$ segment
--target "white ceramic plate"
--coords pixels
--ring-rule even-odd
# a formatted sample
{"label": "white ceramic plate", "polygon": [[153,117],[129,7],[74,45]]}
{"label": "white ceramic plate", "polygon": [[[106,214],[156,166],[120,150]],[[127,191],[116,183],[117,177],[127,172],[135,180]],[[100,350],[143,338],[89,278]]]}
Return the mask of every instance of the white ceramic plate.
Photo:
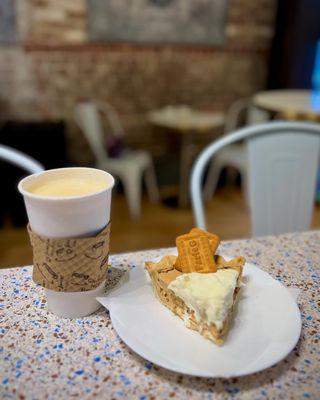
{"label": "white ceramic plate", "polygon": [[275,364],[284,358],[293,349],[299,338],[301,329],[301,322],[299,309],[292,295],[284,286],[258,267],[247,263],[244,269],[244,277],[245,285],[242,289],[234,319],[225,344],[219,347],[199,334],[185,327],[182,320],[175,316],[156,299],[153,293],[150,281],[142,265],[132,269],[126,282],[107,296],[98,299],[110,312],[111,319],[114,327],[121,338],[131,349],[144,358],[160,366],[176,372],[203,377],[234,377],[258,372]]}

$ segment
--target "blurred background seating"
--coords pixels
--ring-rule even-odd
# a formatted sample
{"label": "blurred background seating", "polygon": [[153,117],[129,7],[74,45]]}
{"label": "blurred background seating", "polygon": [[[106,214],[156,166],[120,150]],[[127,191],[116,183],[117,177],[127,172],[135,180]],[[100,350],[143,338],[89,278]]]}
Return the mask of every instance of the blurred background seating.
{"label": "blurred background seating", "polygon": [[[245,142],[237,142],[221,149],[215,156],[211,162],[205,183],[203,195],[205,200],[209,201],[214,193],[218,183],[218,180],[223,169],[228,167],[228,176],[232,176],[235,177],[235,171],[233,170],[230,171],[230,167],[234,169],[241,174],[241,183],[244,193],[248,197],[247,191],[248,191],[247,185],[248,165],[247,147]],[[251,103],[250,99],[239,99],[233,103],[227,113],[224,134],[226,135],[232,132],[238,128],[247,125],[249,109]]]}
{"label": "blurred background seating", "polygon": [[2,145],[0,145],[0,159],[1,159],[11,164],[16,166],[25,171],[29,174],[34,174],[42,172],[46,169],[37,161],[33,158],[28,155],[10,147]]}
{"label": "blurred background seating", "polygon": [[[65,132],[65,123],[62,121],[35,121],[17,120],[15,121],[9,120],[0,125],[0,144],[5,145],[18,150],[32,157],[42,164],[45,169],[64,167],[69,165]],[[24,226],[27,222],[24,205],[16,189],[18,181],[28,173],[17,166],[0,161],[0,168],[2,181],[5,189],[3,194],[0,198],[0,227],[10,222],[15,226]]]}
{"label": "blurred background seating", "polygon": [[[145,150],[137,150],[133,151],[123,147],[124,131],[116,110],[109,103],[97,104],[93,102],[83,102],[76,105],[74,114],[76,122],[88,141],[95,158],[95,167],[101,169],[106,170],[120,180],[123,186],[132,219],[139,219],[141,212],[141,196],[143,179],[144,177],[150,200],[154,202],[159,201],[159,194],[153,162],[150,153]],[[105,135],[102,124],[101,113],[107,118],[109,131]]]}
{"label": "blurred background seating", "polygon": [[192,205],[197,227],[205,230],[207,227],[203,204],[201,187],[202,179],[206,165],[215,154],[241,140],[246,140],[248,149],[248,174],[249,202],[251,213],[252,236],[274,235],[291,232],[309,231],[314,205],[317,174],[320,150],[320,124],[280,121],[273,121],[236,130],[212,143],[201,152],[195,163],[191,179]]}

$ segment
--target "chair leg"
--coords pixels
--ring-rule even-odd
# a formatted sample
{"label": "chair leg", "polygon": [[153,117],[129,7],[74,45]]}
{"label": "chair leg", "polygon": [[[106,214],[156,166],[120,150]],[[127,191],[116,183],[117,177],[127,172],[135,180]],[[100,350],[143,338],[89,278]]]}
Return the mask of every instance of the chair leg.
{"label": "chair leg", "polygon": [[250,206],[250,200],[248,182],[248,171],[245,169],[241,169],[240,172],[241,176],[241,180],[242,188],[245,199],[247,206]]}
{"label": "chair leg", "polygon": [[127,202],[132,220],[137,220],[140,218],[141,210],[141,202],[142,180],[142,169],[131,169],[130,172],[125,175],[122,179],[125,193]]}
{"label": "chair leg", "polygon": [[233,167],[229,167],[227,168],[226,169],[226,179],[228,184],[236,185],[235,184],[236,180],[238,171],[239,170]]}
{"label": "chair leg", "polygon": [[222,165],[221,165],[214,160],[213,160],[210,165],[209,170],[206,181],[204,186],[203,195],[204,201],[208,201],[212,198],[217,186],[219,177],[222,169]]}
{"label": "chair leg", "polygon": [[150,163],[145,172],[145,179],[146,187],[148,194],[149,197],[152,202],[159,202],[160,198],[159,190],[157,182],[156,175],[154,167],[152,160],[150,160]]}

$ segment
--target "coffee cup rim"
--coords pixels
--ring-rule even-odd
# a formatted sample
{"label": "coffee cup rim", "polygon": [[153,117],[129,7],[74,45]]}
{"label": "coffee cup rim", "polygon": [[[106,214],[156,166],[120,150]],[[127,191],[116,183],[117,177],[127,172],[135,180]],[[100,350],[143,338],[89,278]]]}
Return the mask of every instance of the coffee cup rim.
{"label": "coffee cup rim", "polygon": [[[70,200],[71,201],[87,199],[98,195],[104,192],[112,189],[115,183],[114,177],[109,173],[101,169],[89,167],[65,167],[63,168],[57,168],[45,170],[34,174],[29,175],[20,180],[18,184],[18,190],[23,196],[28,197],[32,199],[41,201],[41,200],[57,202]],[[23,186],[28,180],[33,179],[39,176],[56,171],[69,171],[72,170],[97,171],[104,173],[110,180],[110,184],[107,184],[105,188],[88,194],[71,196],[58,196],[60,197],[52,196],[47,196],[35,194],[28,191]]]}

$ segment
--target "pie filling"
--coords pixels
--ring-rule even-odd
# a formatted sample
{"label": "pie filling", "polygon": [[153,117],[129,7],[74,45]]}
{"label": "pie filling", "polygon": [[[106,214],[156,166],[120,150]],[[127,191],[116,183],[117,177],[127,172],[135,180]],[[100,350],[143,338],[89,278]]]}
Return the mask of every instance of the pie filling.
{"label": "pie filling", "polygon": [[[239,271],[229,268],[227,269],[221,269],[216,272],[206,274],[194,272],[177,276],[168,286],[168,289],[172,290],[176,296],[183,300],[187,307],[194,311],[194,315],[197,322],[205,322],[208,324],[215,324],[218,330],[222,328],[234,301],[234,294],[238,285]],[[189,324],[186,317],[185,325]]]}
{"label": "pie filling", "polygon": [[165,256],[158,262],[146,262],[145,266],[149,273],[155,293],[161,303],[182,319],[188,328],[198,331],[201,335],[219,345],[223,344],[226,335],[230,325],[234,307],[241,284],[242,271],[245,263],[245,258],[241,256],[236,257],[228,261],[216,253],[220,241],[219,236],[194,227],[189,233],[176,237],[176,244],[179,256],[169,255]]}

